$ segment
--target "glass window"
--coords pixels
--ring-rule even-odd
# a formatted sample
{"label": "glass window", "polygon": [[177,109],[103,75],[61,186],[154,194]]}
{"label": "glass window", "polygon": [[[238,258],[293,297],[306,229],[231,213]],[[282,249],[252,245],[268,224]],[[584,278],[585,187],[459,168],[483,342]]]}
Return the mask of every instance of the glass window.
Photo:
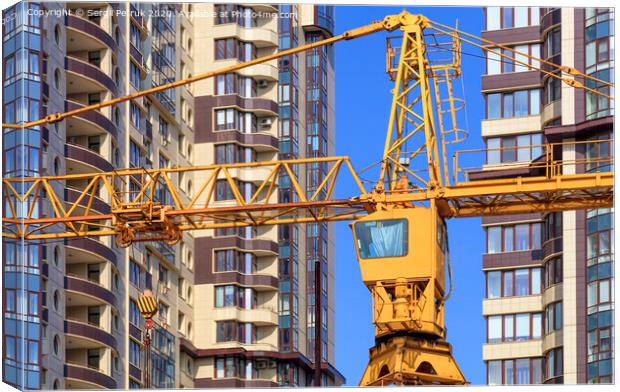
{"label": "glass window", "polygon": [[528,7],[515,7],[514,10],[515,27],[524,27],[529,25],[529,11],[528,13],[529,9]]}
{"label": "glass window", "polygon": [[528,313],[516,314],[516,340],[528,340],[530,337],[530,314]]}
{"label": "glass window", "polygon": [[502,93],[496,93],[494,94],[487,94],[487,119],[497,119],[501,117],[501,105]]}
{"label": "glass window", "polygon": [[510,385],[514,384],[514,374],[513,361],[511,360],[506,360],[508,361],[504,361],[504,385]]}
{"label": "glass window", "polygon": [[530,93],[530,103],[529,107],[530,111],[529,114],[532,115],[538,115],[540,112],[540,90],[538,89],[534,89],[529,91]]}
{"label": "glass window", "polygon": [[514,250],[514,228],[511,226],[509,226],[504,228],[504,247],[503,251],[506,252],[510,252]]}
{"label": "glass window", "polygon": [[515,288],[516,294],[514,295],[520,296],[524,296],[529,295],[529,269],[519,269],[515,271]]}
{"label": "glass window", "polygon": [[504,337],[505,341],[513,341],[515,336],[514,329],[514,315],[505,315],[504,318]]}
{"label": "glass window", "polygon": [[503,296],[507,296],[506,297],[515,295],[514,294],[513,285],[513,277],[514,273],[511,271],[507,271],[509,272],[504,272],[504,278],[503,283],[504,281],[503,290]]}
{"label": "glass window", "polygon": [[488,316],[488,343],[499,342],[502,340],[502,316]]}
{"label": "glass window", "polygon": [[514,92],[515,107],[515,111],[514,116],[528,116],[528,98],[529,98],[527,89],[526,90],[518,91]]}
{"label": "glass window", "polygon": [[501,147],[501,138],[494,137],[496,138],[487,138],[487,164],[499,164],[501,161],[501,150],[499,150]]}
{"label": "glass window", "polygon": [[486,51],[487,57],[487,74],[491,75],[502,74],[502,63],[503,59],[497,51],[497,48],[492,48],[494,49]]}
{"label": "glass window", "polygon": [[501,247],[502,243],[502,230],[501,226],[492,226],[487,228],[487,253],[499,253],[502,251]]}
{"label": "glass window", "polygon": [[533,268],[529,271],[531,271],[531,294],[533,295],[540,294],[542,285],[541,278],[541,268]]}
{"label": "glass window", "polygon": [[[530,358],[521,358],[516,360],[516,384],[530,384]],[[521,6],[516,9],[522,8]]]}
{"label": "glass window", "polygon": [[516,250],[530,250],[529,243],[529,232],[530,224],[520,224],[515,226],[516,234]]}
{"label": "glass window", "polygon": [[513,8],[511,7],[504,7],[502,8],[503,14],[503,24],[502,28],[506,29],[507,28],[512,28],[513,26]]}
{"label": "glass window", "polygon": [[[500,29],[500,7],[486,7],[486,30],[496,30]],[[501,376],[500,379],[501,381]]]}
{"label": "glass window", "polygon": [[514,97],[512,93],[508,94],[503,94],[503,117],[505,118],[509,118],[514,116]]}
{"label": "glass window", "polygon": [[517,139],[514,137],[504,137],[502,143],[503,143],[502,156],[502,162],[515,162],[517,159]]}
{"label": "glass window", "polygon": [[501,271],[493,271],[487,273],[487,298],[497,298],[501,296]]}
{"label": "glass window", "polygon": [[535,313],[533,314],[532,315],[532,338],[537,339],[537,338],[541,338],[542,334],[542,314],[540,313]]}
{"label": "glass window", "polygon": [[[502,363],[501,359],[496,361],[487,361],[488,379],[488,385],[502,385]],[[493,7],[496,8],[498,7]]]}
{"label": "glass window", "polygon": [[361,258],[399,257],[404,256],[408,253],[408,234],[407,221],[404,219],[388,220],[359,222],[354,224],[355,230],[355,235],[358,247],[358,251]]}

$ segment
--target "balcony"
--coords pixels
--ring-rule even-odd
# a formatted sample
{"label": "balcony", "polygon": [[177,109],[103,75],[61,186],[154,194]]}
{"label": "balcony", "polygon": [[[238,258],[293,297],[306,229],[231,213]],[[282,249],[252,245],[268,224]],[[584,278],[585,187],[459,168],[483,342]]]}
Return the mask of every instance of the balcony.
{"label": "balcony", "polygon": [[107,89],[114,95],[116,95],[117,88],[111,77],[98,67],[85,61],[68,55],[65,59],[65,68],[67,72],[67,95],[77,94],[94,93],[103,91]]}
{"label": "balcony", "polygon": [[217,320],[229,320],[234,319],[243,322],[250,322],[258,326],[277,326],[279,322],[278,317],[278,313],[272,308],[268,306],[259,306],[254,309],[244,309],[235,307],[217,308],[213,309],[213,318]]}
{"label": "balcony", "polygon": [[112,249],[100,242],[91,238],[80,237],[76,238],[68,239],[65,240],[66,254],[66,264],[87,263],[98,263],[103,261],[106,262],[108,261],[117,266],[117,258],[115,253]]}
{"label": "balcony", "polygon": [[116,299],[115,294],[98,283],[90,281],[81,277],[68,275],[64,279],[64,283],[67,294],[67,306],[89,306],[106,305],[108,304],[116,307]]}
{"label": "balcony", "polygon": [[105,374],[103,370],[80,364],[66,363],[64,366],[64,374],[66,381],[65,387],[68,389],[117,389],[117,382],[111,377]]}
{"label": "balcony", "polygon": [[94,51],[104,49],[109,49],[115,52],[119,49],[113,37],[100,26],[84,18],[74,15],[65,15],[65,24],[67,28],[67,46],[71,52],[90,51]]}
{"label": "balcony", "polygon": [[[96,110],[93,110],[75,115],[66,119],[67,125],[67,136],[90,136],[108,133],[117,139],[118,135],[118,131],[116,125],[105,115],[100,111]],[[65,110],[68,111],[78,109],[83,107],[86,105],[70,100],[65,100]]]}
{"label": "balcony", "polygon": [[277,32],[269,28],[263,26],[259,26],[247,28],[241,26],[235,23],[228,23],[226,24],[215,25],[213,29],[215,39],[231,37],[238,37],[240,40],[253,43],[258,48],[274,46],[278,46],[278,36]]}
{"label": "balcony", "polygon": [[74,320],[64,320],[64,328],[66,336],[65,348],[66,350],[77,349],[85,349],[105,347],[109,347],[117,350],[117,343],[116,339],[112,334],[97,326],[82,321]]}
{"label": "balcony", "polygon": [[101,155],[87,148],[78,145],[66,143],[65,146],[65,156],[67,159],[67,174],[79,174],[92,173],[97,171],[108,172],[114,170],[114,166]]}

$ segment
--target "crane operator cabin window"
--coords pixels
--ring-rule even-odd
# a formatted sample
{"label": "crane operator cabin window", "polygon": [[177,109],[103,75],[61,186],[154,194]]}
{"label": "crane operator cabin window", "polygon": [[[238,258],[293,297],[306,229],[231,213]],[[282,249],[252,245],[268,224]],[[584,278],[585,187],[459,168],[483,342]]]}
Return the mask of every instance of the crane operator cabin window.
{"label": "crane operator cabin window", "polygon": [[358,248],[360,257],[364,259],[373,258],[399,257],[404,256],[408,253],[408,233],[407,220],[403,219],[386,220],[359,222],[354,225],[356,234]]}

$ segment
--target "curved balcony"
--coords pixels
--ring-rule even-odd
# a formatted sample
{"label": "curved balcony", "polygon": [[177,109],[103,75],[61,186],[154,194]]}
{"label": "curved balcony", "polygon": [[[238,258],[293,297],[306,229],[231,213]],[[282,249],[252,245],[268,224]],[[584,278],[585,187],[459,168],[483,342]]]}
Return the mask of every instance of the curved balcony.
{"label": "curved balcony", "polygon": [[544,261],[551,256],[556,255],[563,251],[563,237],[559,237],[544,242],[542,246],[542,255]]}
{"label": "curved balcony", "polygon": [[119,49],[113,37],[100,26],[84,18],[74,15],[65,15],[65,21],[67,36],[67,47],[72,51],[91,51],[103,49],[109,49],[115,52]]}
{"label": "curved balcony", "polygon": [[268,28],[260,26],[246,28],[234,23],[228,23],[226,24],[216,25],[213,30],[214,34],[214,38],[238,37],[240,40],[253,43],[258,48],[273,46],[278,46],[278,36],[277,32]]}
{"label": "curved balcony", "polygon": [[270,275],[252,274],[244,274],[234,271],[229,272],[219,272],[213,273],[213,279],[209,279],[209,283],[218,284],[228,284],[237,283],[246,287],[251,287],[257,289],[258,291],[277,290],[279,286],[279,282],[278,278]]}
{"label": "curved balcony", "polygon": [[66,341],[65,345],[66,349],[85,349],[101,347],[109,347],[117,350],[117,343],[116,339],[112,334],[97,326],[89,324],[85,322],[74,320],[64,320],[64,330],[66,335]]}
{"label": "curved balcony", "polygon": [[108,261],[117,266],[117,257],[115,253],[112,249],[100,242],[91,238],[81,237],[79,237],[65,240],[66,254],[66,264],[87,263],[98,263],[102,261]]}
{"label": "curved balcony", "polygon": [[222,95],[214,96],[214,99],[212,103],[214,107],[236,107],[245,111],[249,111],[259,116],[277,116],[279,112],[278,103],[272,100],[261,98],[248,98],[242,97],[236,94],[232,94],[228,95]]}
{"label": "curved balcony", "polygon": [[65,387],[68,389],[117,389],[117,385],[116,380],[106,374],[100,369],[88,367],[84,365],[68,363],[64,365],[64,374],[66,381]]}
{"label": "curved balcony", "polygon": [[65,156],[68,160],[67,167],[68,174],[78,174],[91,173],[97,171],[108,172],[114,169],[113,165],[104,158],[104,157],[93,151],[81,146],[67,143],[65,146]]}
{"label": "curved balcony", "polygon": [[265,63],[261,63],[263,64],[258,64],[251,67],[247,67],[239,70],[238,73],[242,76],[248,77],[252,77],[256,79],[264,79],[270,81],[277,81],[279,76],[278,74],[279,72],[277,66],[271,64]]}
{"label": "curved balcony", "polygon": [[278,313],[273,309],[269,307],[260,307],[253,309],[243,309],[235,307],[219,308],[214,309],[213,314],[214,319],[219,320],[228,320],[235,319],[241,322],[250,322],[258,326],[278,326]]}
{"label": "curved balcony", "polygon": [[106,288],[99,284],[80,277],[72,276],[69,275],[64,277],[64,285],[67,292],[67,306],[94,306],[104,304],[108,304],[116,307],[116,298],[114,293]]}
{"label": "curved balcony", "polygon": [[99,68],[87,62],[68,55],[65,59],[65,69],[67,72],[67,95],[86,93],[91,93],[100,92],[107,89],[114,95],[116,95],[117,88],[112,78]]}
{"label": "curved balcony", "polygon": [[242,145],[246,146],[250,146],[258,152],[267,151],[271,151],[275,152],[278,151],[279,145],[278,139],[274,136],[268,133],[245,133],[238,130],[227,130],[223,131],[215,131],[209,134],[208,136],[211,142],[216,143],[224,143],[237,142]]}
{"label": "curved balcony", "polygon": [[[98,110],[92,110],[87,112],[78,114],[70,117],[66,119],[67,125],[67,136],[85,136],[98,135],[104,133],[108,133],[117,139],[118,135],[118,131],[116,126],[108,117]],[[86,105],[70,100],[65,100],[65,110],[68,111],[78,109]]]}
{"label": "curved balcony", "polygon": [[542,34],[544,32],[553,26],[561,23],[561,8],[554,8],[549,12],[543,15],[542,15],[540,23],[540,30]]}
{"label": "curved balcony", "polygon": [[[82,207],[86,207],[91,202],[91,210],[104,214],[108,214],[112,211],[110,205],[103,200],[98,197],[93,198],[92,203],[90,200],[90,196],[87,195],[80,201],[79,206]],[[82,191],[71,188],[65,188],[64,197],[65,195],[65,202],[72,205],[77,201],[81,194]]]}
{"label": "curved balcony", "polygon": [[278,244],[273,241],[262,239],[247,239],[235,236],[231,236],[229,237],[218,237],[211,239],[213,249],[221,249],[236,248],[243,251],[248,251],[253,253],[257,256],[273,256],[278,254]]}

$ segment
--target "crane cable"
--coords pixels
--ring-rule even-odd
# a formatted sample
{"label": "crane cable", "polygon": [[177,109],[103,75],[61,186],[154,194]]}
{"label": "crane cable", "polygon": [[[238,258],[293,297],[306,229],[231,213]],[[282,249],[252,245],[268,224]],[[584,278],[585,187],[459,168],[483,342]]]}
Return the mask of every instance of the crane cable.
{"label": "crane cable", "polygon": [[521,52],[509,47],[468,33],[434,21],[429,22],[432,28],[442,33],[481,49],[488,52],[494,53],[513,62],[524,66],[530,69],[537,70],[544,74],[557,79],[575,88],[580,88],[590,92],[607,98],[613,101],[613,97],[609,95],[588,87],[574,79],[569,79],[524,62],[500,52],[495,51],[475,42],[459,36],[461,34],[474,39],[499,48],[512,52],[516,55],[521,55],[527,58],[531,59],[558,69],[562,72],[574,76],[579,76],[610,87],[614,87],[614,84],[583,73],[572,67],[559,65],[544,59],[537,58],[526,53]]}

